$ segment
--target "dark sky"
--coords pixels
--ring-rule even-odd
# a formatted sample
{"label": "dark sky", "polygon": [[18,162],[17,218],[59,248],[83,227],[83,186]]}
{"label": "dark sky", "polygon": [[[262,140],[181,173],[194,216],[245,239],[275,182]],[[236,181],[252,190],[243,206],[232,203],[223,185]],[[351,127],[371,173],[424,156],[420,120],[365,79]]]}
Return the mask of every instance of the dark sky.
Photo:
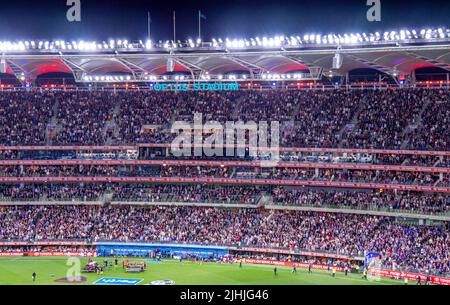
{"label": "dark sky", "polygon": [[112,38],[134,40],[147,38],[147,10],[151,12],[152,20],[151,29],[153,40],[172,39],[172,10],[176,11],[178,39],[196,38],[198,31],[198,10],[201,9],[207,20],[203,21],[202,31],[204,40],[221,37],[237,38],[279,34],[330,33],[372,32],[396,29],[404,27],[450,26],[450,1],[381,0],[381,22],[368,22],[366,18],[366,0],[305,1],[271,0],[221,0],[196,1],[144,0],[81,0],[81,22],[67,22],[66,17],[66,0],[23,0],[11,1],[1,0],[0,9],[0,40],[51,39],[88,39],[105,40]]}

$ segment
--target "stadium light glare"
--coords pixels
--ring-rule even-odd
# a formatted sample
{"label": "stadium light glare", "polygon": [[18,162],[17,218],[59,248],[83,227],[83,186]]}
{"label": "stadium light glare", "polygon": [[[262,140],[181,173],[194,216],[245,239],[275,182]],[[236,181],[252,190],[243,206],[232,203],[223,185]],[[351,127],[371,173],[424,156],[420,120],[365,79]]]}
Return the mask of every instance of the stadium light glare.
{"label": "stadium light glare", "polygon": [[315,40],[317,44],[320,44],[321,42],[321,35],[317,34],[315,37]]}
{"label": "stadium light glare", "polygon": [[[363,32],[359,33],[331,34],[304,34],[304,36],[291,36],[277,35],[270,37],[267,36],[261,37],[225,39],[225,42],[220,38],[217,39],[213,38],[210,45],[216,48],[222,48],[226,50],[231,48],[236,49],[252,48],[256,47],[279,48],[283,50],[287,47],[292,47],[301,45],[305,43],[321,45],[340,44],[358,44],[373,43],[377,41],[397,42],[402,40],[413,39],[445,39],[450,38],[450,30],[443,27],[437,28],[423,28],[419,30],[413,29],[401,29],[398,31],[391,31],[368,33]],[[202,40],[198,38],[194,40],[190,39],[175,42],[167,40],[165,43],[161,41],[153,45],[151,41],[147,41],[139,40],[135,42],[120,39],[116,41],[112,39],[106,42],[84,41],[83,40],[68,42],[62,40],[46,41],[2,41],[2,49],[4,52],[15,51],[23,51],[35,49],[42,50],[54,50],[58,51],[67,49],[71,50],[92,51],[107,49],[135,49],[142,50],[154,48],[167,48],[188,47],[193,48],[198,47],[202,47]]]}
{"label": "stadium light glare", "polygon": [[264,36],[262,39],[262,46],[265,47],[268,45],[268,41],[267,37]]}

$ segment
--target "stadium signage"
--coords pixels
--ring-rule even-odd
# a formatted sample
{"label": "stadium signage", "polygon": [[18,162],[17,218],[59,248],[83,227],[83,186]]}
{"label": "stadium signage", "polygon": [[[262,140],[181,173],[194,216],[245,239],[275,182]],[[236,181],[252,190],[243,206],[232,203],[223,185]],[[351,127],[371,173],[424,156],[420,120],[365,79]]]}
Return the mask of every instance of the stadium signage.
{"label": "stadium signage", "polygon": [[[417,280],[419,276],[424,280],[426,279],[427,275],[425,274],[414,273],[408,272],[403,272],[398,270],[394,270],[378,269],[379,268],[371,270],[372,274],[390,278],[401,279],[406,277],[408,280],[415,281]],[[430,275],[431,284],[444,285],[450,286],[450,278],[436,276]]]}
{"label": "stadium signage", "polygon": [[23,253],[21,252],[8,252],[4,253],[0,252],[0,257],[12,257],[23,256]]}
{"label": "stadium signage", "polygon": [[[241,260],[244,261],[242,262],[249,264],[259,264],[268,265],[281,266],[285,266],[292,267],[294,264],[294,262],[288,261],[266,260],[268,259],[256,259],[246,258]],[[320,264],[312,264],[312,268],[314,269],[323,270],[328,270],[329,266]],[[302,268],[307,268],[309,264],[307,263],[296,263],[297,267]],[[343,272],[345,270],[339,266],[335,267],[337,271]]]}
{"label": "stadium signage", "polygon": [[84,252],[68,252],[50,251],[46,251],[44,252],[0,252],[0,257],[7,257],[28,256],[33,256],[54,257],[68,257],[73,256],[82,257],[91,256],[95,256],[98,254],[94,251]]}
{"label": "stadium signage", "polygon": [[[178,161],[174,160],[0,160],[0,165],[157,165],[178,166],[242,166],[255,167],[260,165],[260,162],[250,161],[200,161],[182,160]],[[278,167],[303,168],[326,168],[341,169],[374,170],[387,170],[420,172],[443,173],[450,173],[450,168],[440,167],[414,166],[384,165],[347,164],[324,163],[292,162],[279,162],[274,164]]]}
{"label": "stadium signage", "polygon": [[175,281],[171,280],[156,280],[151,282],[150,281],[150,285],[174,285],[175,283]]}
{"label": "stadium signage", "polygon": [[[405,277],[413,281],[417,280],[418,276],[421,276],[424,281],[428,275],[424,274],[414,273],[408,272],[404,272],[396,270],[391,270],[376,268],[369,271],[373,275],[377,275],[390,278],[401,279]],[[294,264],[293,262],[262,259],[254,259],[249,258],[245,259],[242,259],[243,262],[249,264],[261,264],[265,265],[286,266],[290,267]],[[450,278],[435,276],[430,275],[431,284],[444,285],[450,286]],[[324,270],[328,270],[328,265],[312,264],[312,269]],[[305,263],[297,263],[297,267],[302,268],[307,268],[309,264]],[[337,271],[342,272],[344,271],[342,267],[335,267]],[[239,260],[234,260],[237,262]]]}
{"label": "stadium signage", "polygon": [[186,83],[156,83],[151,85],[152,91],[170,91],[177,92],[182,91],[180,92],[191,91],[235,91],[239,90],[239,86],[238,82],[227,83],[217,82],[212,83],[208,82],[195,82],[191,87]]}
{"label": "stadium signage", "polygon": [[58,246],[63,245],[74,246],[81,245],[85,245],[89,244],[87,242],[79,241],[73,241],[75,242],[69,241],[44,241],[34,242],[14,241],[3,241],[5,242],[0,242],[0,246],[3,245],[58,245]]}
{"label": "stadium signage", "polygon": [[450,193],[450,187],[442,187],[415,185],[390,184],[372,183],[359,183],[347,182],[325,181],[291,180],[257,179],[244,179],[222,178],[203,178],[181,177],[0,177],[0,183],[23,182],[110,182],[130,182],[153,183],[199,183],[222,184],[247,184],[270,185],[314,186],[331,187],[354,188],[386,189],[435,192]]}
{"label": "stadium signage", "polygon": [[136,285],[141,282],[143,281],[143,279],[123,278],[102,278],[94,282],[94,284],[111,285]]}
{"label": "stadium signage", "polygon": [[[432,151],[416,150],[372,149],[362,149],[340,148],[322,148],[300,147],[278,147],[279,151],[294,152],[315,152],[357,153],[389,154],[402,155],[413,155],[436,156],[450,156],[450,151]],[[95,150],[99,151],[112,150],[134,150],[143,147],[170,147],[171,143],[142,143],[135,146],[70,146],[72,145],[62,146],[0,146],[0,151],[9,150],[22,150],[26,151],[39,150],[86,150],[91,151]],[[226,148],[226,144],[222,146]]]}
{"label": "stadium signage", "polygon": [[328,253],[315,252],[305,251],[301,251],[293,249],[291,250],[276,249],[266,248],[254,248],[245,247],[238,249],[240,248],[232,249],[238,251],[251,252],[270,253],[291,254],[300,254],[305,256],[324,257],[342,259],[355,259],[348,256],[336,254]]}

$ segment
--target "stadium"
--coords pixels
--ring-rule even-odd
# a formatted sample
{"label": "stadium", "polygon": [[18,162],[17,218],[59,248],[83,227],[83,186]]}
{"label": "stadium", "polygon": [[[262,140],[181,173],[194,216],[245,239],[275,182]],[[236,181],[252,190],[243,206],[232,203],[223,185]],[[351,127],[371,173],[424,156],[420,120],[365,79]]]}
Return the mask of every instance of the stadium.
{"label": "stadium", "polygon": [[0,41],[0,285],[168,285],[177,284],[230,285],[312,285],[450,285],[450,30],[444,27],[410,28],[379,32],[327,34],[302,33],[298,35],[176,40],[42,40]]}

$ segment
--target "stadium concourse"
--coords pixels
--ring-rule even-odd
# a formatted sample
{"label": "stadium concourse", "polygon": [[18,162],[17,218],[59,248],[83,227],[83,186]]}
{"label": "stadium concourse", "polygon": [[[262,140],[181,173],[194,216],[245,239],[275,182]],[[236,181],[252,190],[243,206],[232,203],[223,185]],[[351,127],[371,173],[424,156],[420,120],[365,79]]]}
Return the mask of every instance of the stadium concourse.
{"label": "stadium concourse", "polygon": [[[362,272],[375,265],[371,272],[391,277],[428,278],[434,283],[450,285],[450,82],[448,45],[450,30],[442,30],[394,34],[347,37],[322,37],[326,40],[293,39],[260,41],[165,44],[69,44],[64,42],[35,44],[0,44],[5,50],[3,67],[8,77],[0,76],[0,256],[138,256],[148,258],[173,257],[221,261],[244,260],[248,262],[290,266],[296,264],[327,270]],[[227,122],[251,122],[280,126],[277,133],[259,133],[259,139],[268,136],[269,144],[278,140],[279,144],[253,153],[250,147],[239,150],[238,135],[231,136],[234,143],[214,146],[220,156],[190,146],[182,157],[173,149],[182,128],[191,142],[211,136]],[[154,90],[170,84],[193,86],[198,83],[239,83],[239,90]],[[199,115],[203,123],[214,121],[215,127],[196,132],[194,120]],[[419,69],[441,69],[429,80],[421,80]],[[375,75],[358,77],[349,72],[360,69],[376,69]],[[39,76],[45,71],[65,74],[46,80]],[[252,135],[249,131],[243,138],[249,142]]]}

